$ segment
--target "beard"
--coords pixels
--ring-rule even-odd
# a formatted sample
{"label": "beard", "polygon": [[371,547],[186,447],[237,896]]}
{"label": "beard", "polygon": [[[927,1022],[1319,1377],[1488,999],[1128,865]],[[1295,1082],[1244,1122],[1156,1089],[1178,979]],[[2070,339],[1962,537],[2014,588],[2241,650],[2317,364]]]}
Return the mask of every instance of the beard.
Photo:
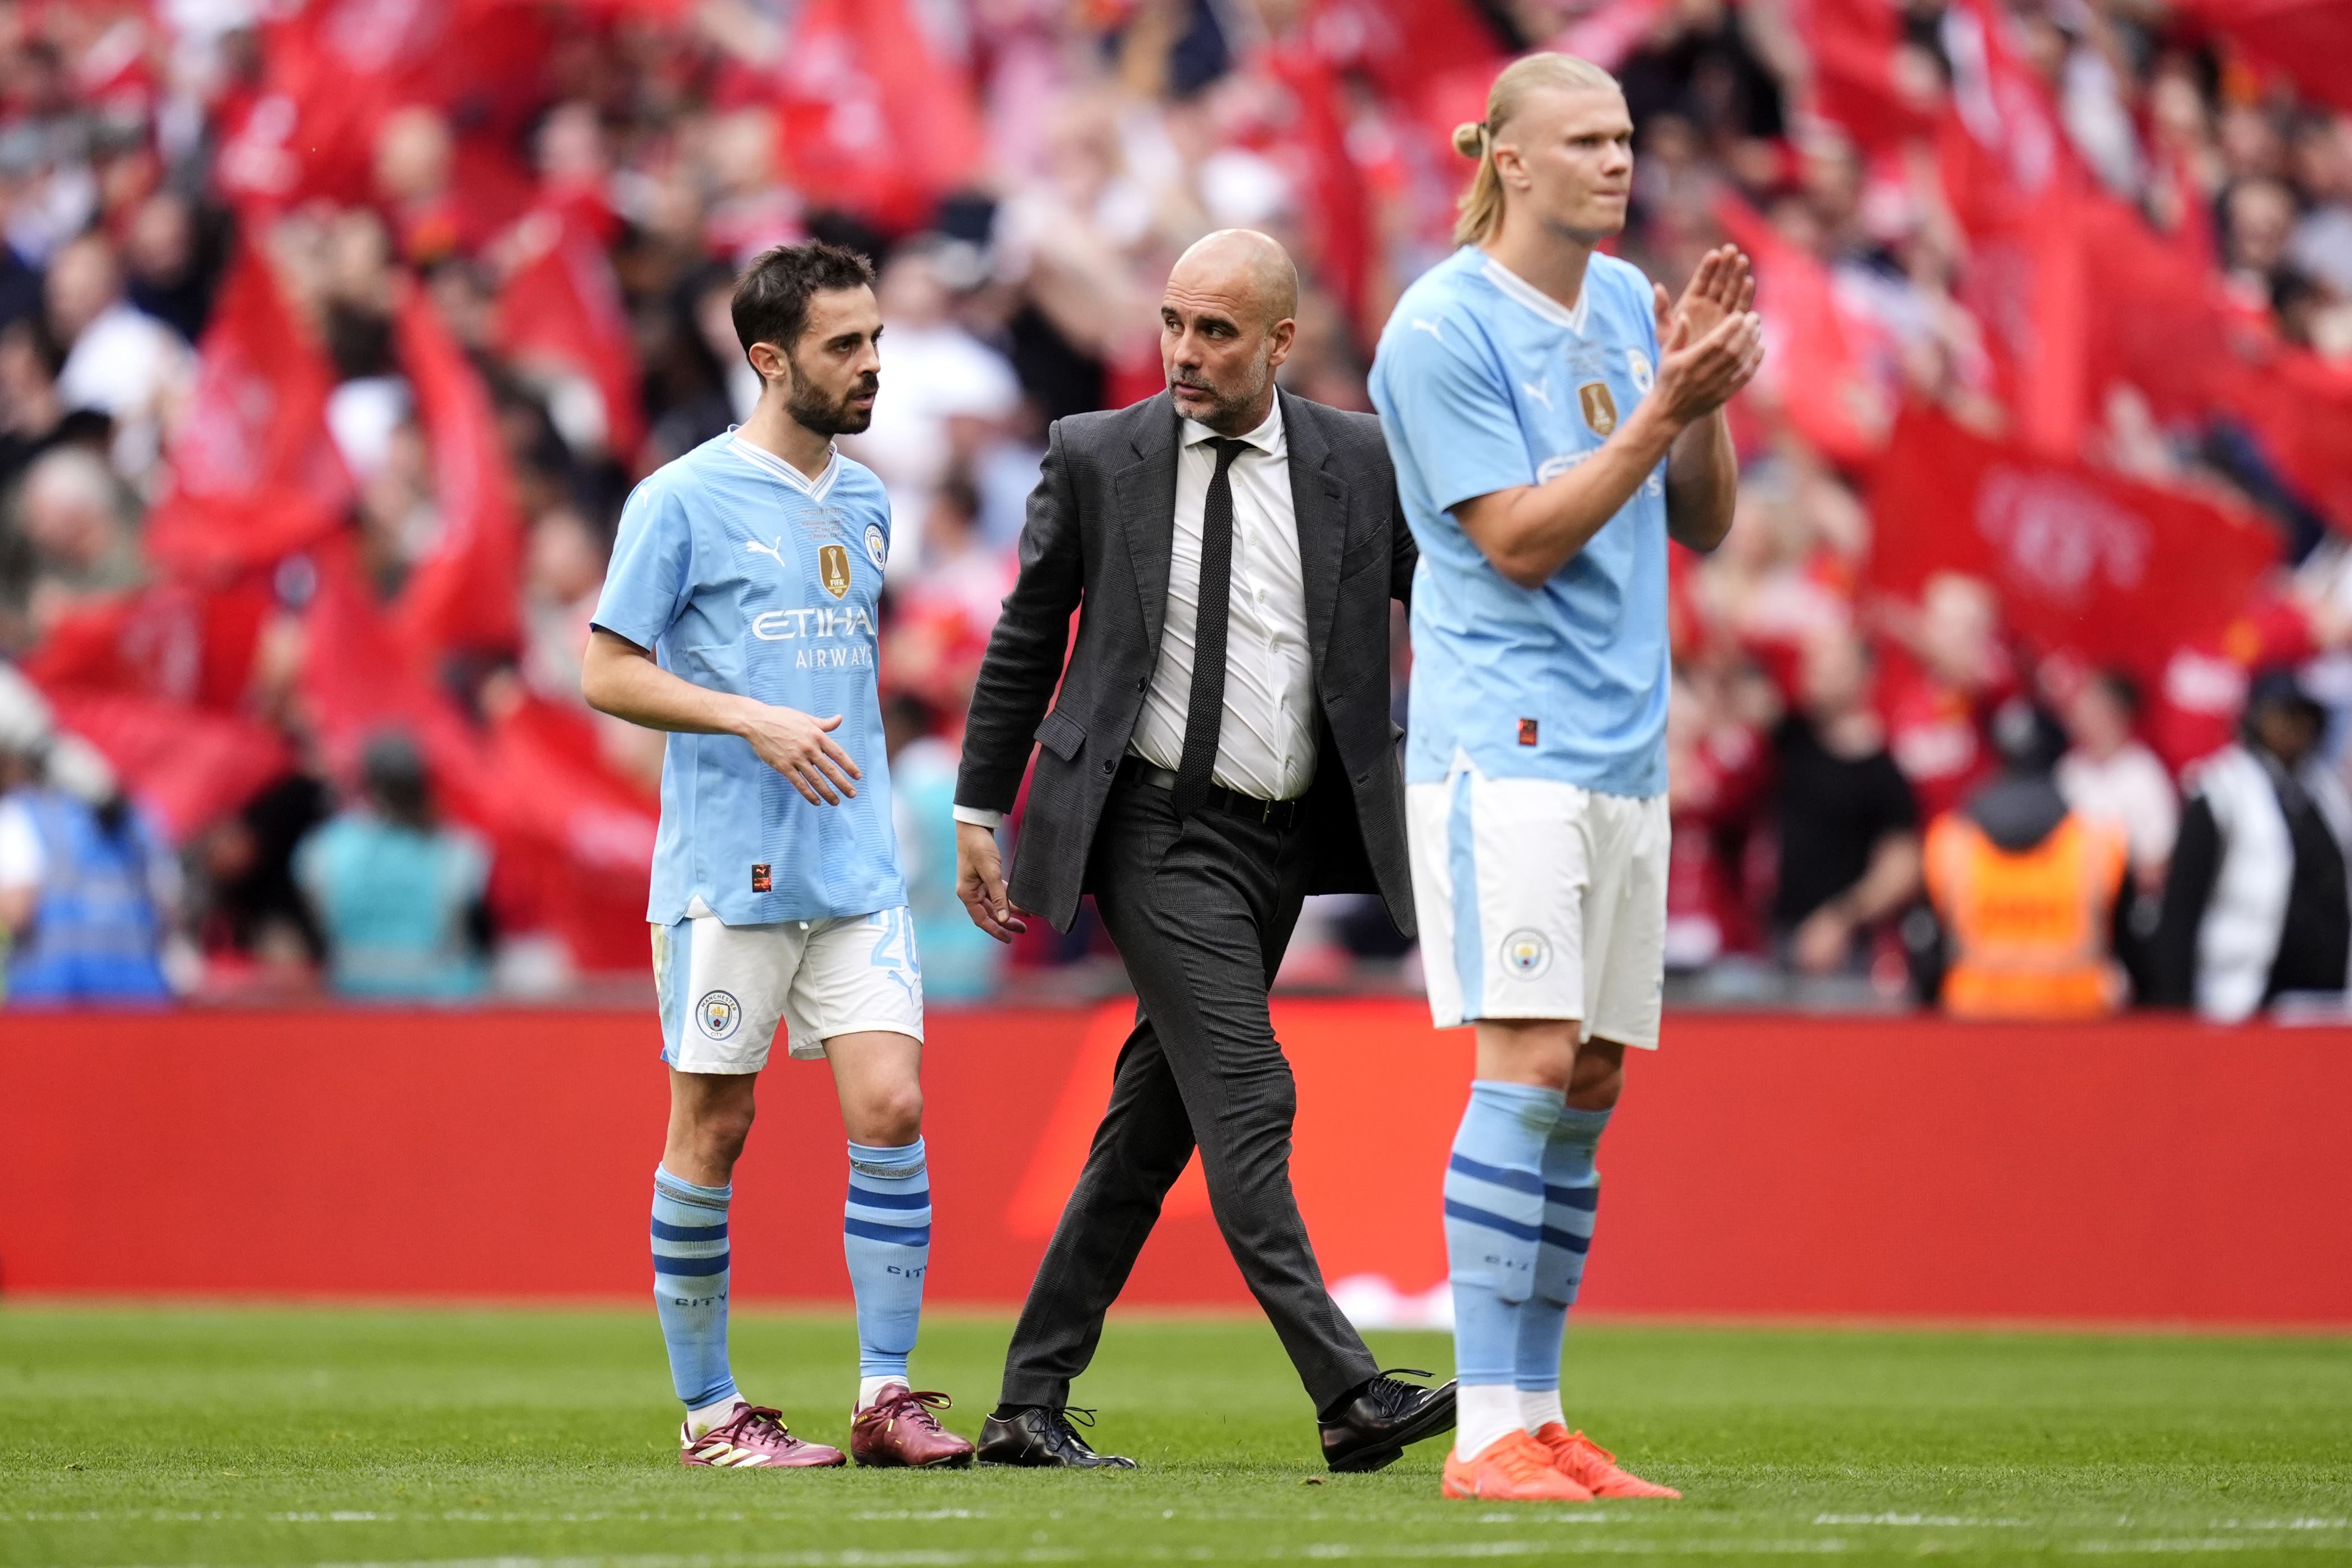
{"label": "beard", "polygon": [[828,395],[802,373],[794,363],[793,386],[786,405],[788,415],[805,429],[826,437],[862,433],[871,425],[872,408],[855,406],[852,399],[878,390],[878,375],[871,373],[860,377],[859,383],[836,397]]}
{"label": "beard", "polygon": [[1255,385],[1246,388],[1219,387],[1200,382],[1171,380],[1170,384],[1209,398],[1212,405],[1205,413],[1191,413],[1184,416],[1223,433],[1236,434],[1240,431],[1228,428],[1238,425],[1244,428],[1256,422],[1247,417],[1265,388],[1265,377],[1260,377]]}

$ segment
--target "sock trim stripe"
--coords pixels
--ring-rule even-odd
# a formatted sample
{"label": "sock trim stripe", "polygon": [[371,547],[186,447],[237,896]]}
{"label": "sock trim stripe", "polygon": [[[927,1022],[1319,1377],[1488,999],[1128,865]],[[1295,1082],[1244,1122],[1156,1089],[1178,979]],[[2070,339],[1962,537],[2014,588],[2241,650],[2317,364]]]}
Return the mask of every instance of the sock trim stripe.
{"label": "sock trim stripe", "polygon": [[892,1209],[913,1209],[929,1207],[930,1200],[928,1190],[918,1192],[891,1192],[867,1187],[852,1181],[849,1186],[849,1203],[862,1206]]}
{"label": "sock trim stripe", "polygon": [[845,1216],[845,1234],[876,1241],[908,1247],[927,1246],[930,1239],[930,1227],[927,1225],[917,1226],[891,1225]]}
{"label": "sock trim stripe", "polygon": [[698,1226],[673,1225],[656,1217],[651,1220],[651,1237],[660,1240],[692,1243],[723,1240],[728,1237],[728,1224],[723,1219],[714,1225]]}
{"label": "sock trim stripe", "polygon": [[702,1258],[669,1257],[657,1252],[651,1255],[655,1273],[658,1276],[687,1277],[708,1276],[726,1272],[730,1266],[730,1253],[721,1252],[714,1256]]}
{"label": "sock trim stripe", "polygon": [[1587,1253],[1591,1238],[1548,1226],[1540,1226],[1540,1239],[1542,1243],[1558,1247],[1578,1254]]}
{"label": "sock trim stripe", "polygon": [[656,1191],[661,1196],[675,1202],[723,1212],[727,1210],[731,1191],[697,1188],[657,1174],[655,1183]]}
{"label": "sock trim stripe", "polygon": [[1521,1241],[1538,1241],[1544,1237],[1547,1227],[1517,1221],[1470,1205],[1448,1196],[1444,1203],[1444,1216],[1487,1227]]}
{"label": "sock trim stripe", "polygon": [[1590,1213],[1596,1210],[1599,1193],[1598,1184],[1580,1187],[1565,1187],[1544,1184],[1542,1190],[1548,1202]]}
{"label": "sock trim stripe", "polygon": [[852,1173],[884,1180],[903,1180],[922,1174],[927,1169],[927,1161],[919,1156],[909,1163],[882,1164],[852,1157],[848,1163]]}
{"label": "sock trim stripe", "polygon": [[1488,1165],[1454,1152],[1449,1158],[1449,1168],[1469,1177],[1498,1186],[1531,1194],[1542,1193],[1547,1189],[1540,1176],[1533,1171],[1514,1170]]}

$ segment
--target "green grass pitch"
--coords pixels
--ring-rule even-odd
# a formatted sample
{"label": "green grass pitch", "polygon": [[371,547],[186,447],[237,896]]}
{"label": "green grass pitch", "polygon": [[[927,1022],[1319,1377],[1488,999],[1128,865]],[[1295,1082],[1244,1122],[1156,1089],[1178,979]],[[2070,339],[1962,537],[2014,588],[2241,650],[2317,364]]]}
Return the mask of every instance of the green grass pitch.
{"label": "green grass pitch", "polygon": [[[1534,1509],[1440,1501],[1438,1442],[1377,1476],[1328,1477],[1317,1460],[1307,1405],[1265,1324],[1242,1319],[1116,1318],[1079,1398],[1101,1407],[1100,1445],[1141,1459],[1139,1474],[683,1471],[676,1462],[672,1407],[651,1311],[326,1310],[12,1306],[0,1310],[0,1564],[427,1563],[622,1568],[940,1568],[969,1563],[1538,1561],[1579,1555],[1957,1557],[1990,1563],[2221,1552],[2239,1561],[2352,1559],[2352,1342],[2317,1338],[1911,1332],[1588,1326],[1571,1338],[1570,1412],[1640,1471],[1685,1489],[1685,1502]],[[814,1436],[845,1443],[854,1342],[846,1316],[739,1312],[734,1358],[747,1387]],[[992,1396],[1008,1321],[937,1312],[927,1321],[917,1381],[959,1396],[949,1423],[973,1434]],[[1387,1362],[1444,1368],[1441,1336],[1391,1334],[1374,1345]]]}

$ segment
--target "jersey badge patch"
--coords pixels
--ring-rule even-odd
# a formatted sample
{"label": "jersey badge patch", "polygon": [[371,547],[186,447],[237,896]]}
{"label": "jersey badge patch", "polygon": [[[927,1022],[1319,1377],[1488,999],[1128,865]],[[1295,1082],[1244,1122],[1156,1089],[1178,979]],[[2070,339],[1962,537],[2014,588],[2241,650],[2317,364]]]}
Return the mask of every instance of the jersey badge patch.
{"label": "jersey badge patch", "polygon": [[1530,980],[1539,977],[1548,968],[1551,953],[1550,945],[1541,933],[1532,929],[1521,929],[1509,934],[1502,943],[1501,956],[1506,966],[1515,977]]}
{"label": "jersey badge patch", "polygon": [[865,531],[864,537],[866,551],[871,563],[877,571],[885,568],[887,558],[887,542],[880,524],[869,523]]}
{"label": "jersey badge patch", "polygon": [[1605,438],[1617,427],[1618,415],[1611,391],[1604,382],[1593,381],[1581,384],[1578,389],[1580,405],[1586,423],[1598,435]]}
{"label": "jersey badge patch", "polygon": [[820,579],[826,591],[837,599],[845,597],[851,584],[851,569],[846,547],[837,544],[824,544],[819,551]]}
{"label": "jersey badge patch", "polygon": [[1517,722],[1517,744],[1526,747],[1533,747],[1538,744],[1538,721],[1534,718],[1520,718]]}
{"label": "jersey badge patch", "polygon": [[698,1024],[703,1033],[713,1040],[723,1040],[730,1037],[740,1026],[741,1016],[740,1002],[730,994],[721,989],[708,993],[698,1002],[696,1011]]}
{"label": "jersey badge patch", "polygon": [[754,863],[751,869],[751,887],[754,893],[770,893],[772,889],[772,866],[765,863]]}
{"label": "jersey badge patch", "polygon": [[1627,349],[1625,353],[1629,374],[1638,393],[1645,395],[1652,389],[1654,378],[1654,369],[1647,356],[1639,349]]}

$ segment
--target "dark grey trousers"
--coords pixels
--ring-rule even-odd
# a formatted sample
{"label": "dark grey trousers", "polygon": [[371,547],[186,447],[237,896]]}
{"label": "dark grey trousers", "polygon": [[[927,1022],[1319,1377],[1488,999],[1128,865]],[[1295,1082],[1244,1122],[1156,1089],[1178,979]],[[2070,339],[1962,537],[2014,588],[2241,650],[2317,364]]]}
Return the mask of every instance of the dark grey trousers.
{"label": "dark grey trousers", "polygon": [[1122,780],[1109,795],[1094,846],[1090,887],[1139,994],[1136,1026],[1118,1056],[1109,1106],[1031,1289],[1010,1345],[1002,1397],[1006,1405],[1061,1406],[1097,1347],[1105,1318],[1197,1142],[1214,1215],[1241,1273],[1269,1318],[1319,1412],[1378,1371],[1370,1352],[1330,1299],[1297,1206],[1287,1172],[1297,1095],[1292,1073],[1271,1028],[1267,993],[1304,901],[1307,837],[1206,809],[1180,823],[1166,790]]}

